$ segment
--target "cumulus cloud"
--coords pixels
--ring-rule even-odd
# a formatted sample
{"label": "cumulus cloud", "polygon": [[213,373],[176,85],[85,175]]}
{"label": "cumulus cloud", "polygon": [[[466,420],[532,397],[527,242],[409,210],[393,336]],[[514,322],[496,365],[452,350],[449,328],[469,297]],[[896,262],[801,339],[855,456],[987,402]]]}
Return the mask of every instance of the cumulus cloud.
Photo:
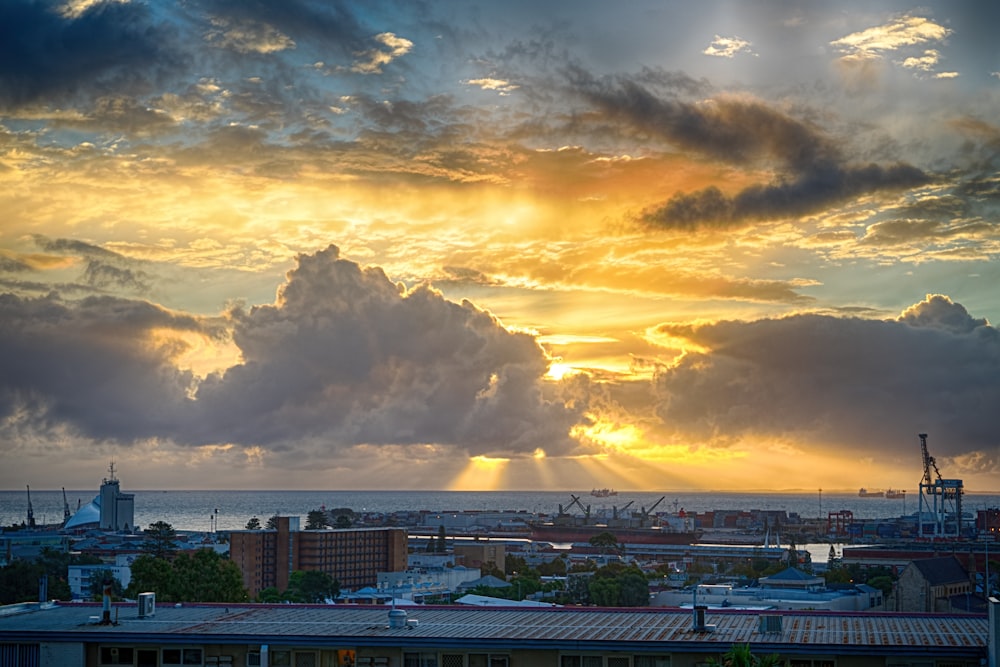
{"label": "cumulus cloud", "polygon": [[502,96],[506,95],[520,87],[506,80],[488,77],[486,78],[470,79],[464,82],[468,85],[475,86],[488,91],[495,91]]}
{"label": "cumulus cloud", "polygon": [[724,37],[716,34],[711,44],[702,51],[703,54],[717,57],[732,58],[741,53],[756,55],[751,48],[752,43],[737,36],[729,37]]}
{"label": "cumulus cloud", "polygon": [[508,331],[492,316],[469,303],[453,303],[426,285],[408,290],[391,282],[379,268],[364,268],[340,257],[336,246],[299,259],[274,304],[231,312],[232,335],[242,362],[201,381],[177,367],[176,360],[186,350],[182,333],[217,338],[221,333],[201,319],[170,312],[145,302],[99,297],[70,302],[53,295],[33,300],[4,295],[0,304],[0,428],[66,429],[94,439],[128,443],[145,438],[196,446],[222,444],[297,452],[302,456],[326,456],[336,449],[359,445],[430,446],[484,455],[529,456],[541,447],[550,455],[569,453],[577,446],[567,434],[582,417],[560,401],[547,397],[542,381],[549,362],[533,336]]}
{"label": "cumulus cloud", "polygon": [[711,440],[780,438],[833,445],[846,453],[861,452],[890,461],[895,456],[916,458],[915,433],[934,433],[936,452],[953,457],[977,453],[981,472],[1000,472],[1000,457],[996,445],[996,421],[992,407],[1000,403],[1000,333],[985,320],[972,317],[963,306],[942,295],[930,295],[892,320],[874,320],[811,314],[746,322],[726,321],[701,326],[664,324],[658,328],[661,335],[688,340],[692,348],[676,366],[664,369],[657,377],[658,413],[666,426],[693,439]]}
{"label": "cumulus cloud", "polygon": [[831,42],[832,46],[851,58],[862,59],[880,58],[885,53],[897,51],[906,47],[921,45],[930,42],[942,42],[951,34],[951,30],[934,22],[928,18],[912,15],[902,15],[891,20],[884,24],[853,33]]}
{"label": "cumulus cloud", "polygon": [[210,43],[221,48],[228,48],[240,53],[254,53],[267,54],[295,48],[295,41],[267,23],[246,20],[242,21],[236,21],[225,18],[213,18],[213,29],[206,34],[205,39]]}

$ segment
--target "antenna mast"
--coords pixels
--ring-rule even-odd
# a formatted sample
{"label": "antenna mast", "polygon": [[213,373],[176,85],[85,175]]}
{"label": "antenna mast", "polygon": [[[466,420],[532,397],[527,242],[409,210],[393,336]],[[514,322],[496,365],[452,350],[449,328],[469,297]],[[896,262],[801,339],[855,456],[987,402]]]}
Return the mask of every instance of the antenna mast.
{"label": "antenna mast", "polygon": [[27,520],[28,526],[33,528],[36,527],[36,523],[32,506],[30,492],[30,485],[26,485],[27,491],[27,499],[28,503],[27,510]]}

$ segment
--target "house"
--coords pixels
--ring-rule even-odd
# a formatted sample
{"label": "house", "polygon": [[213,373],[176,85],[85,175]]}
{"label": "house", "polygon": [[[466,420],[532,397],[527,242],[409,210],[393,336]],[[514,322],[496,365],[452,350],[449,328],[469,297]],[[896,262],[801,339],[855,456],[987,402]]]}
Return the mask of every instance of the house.
{"label": "house", "polygon": [[897,584],[895,608],[899,611],[920,612],[951,611],[950,597],[972,593],[971,579],[969,574],[954,555],[942,557],[921,559],[912,561],[901,571]]}

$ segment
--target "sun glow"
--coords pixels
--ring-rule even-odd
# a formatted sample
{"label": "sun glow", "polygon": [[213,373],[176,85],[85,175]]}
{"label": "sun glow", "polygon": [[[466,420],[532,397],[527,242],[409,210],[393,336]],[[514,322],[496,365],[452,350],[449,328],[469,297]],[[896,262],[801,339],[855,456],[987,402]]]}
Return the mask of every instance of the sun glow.
{"label": "sun glow", "polygon": [[468,463],[462,471],[451,483],[448,487],[449,490],[459,491],[492,490],[503,488],[503,481],[507,467],[510,462],[510,458],[496,458],[480,455],[471,457]]}

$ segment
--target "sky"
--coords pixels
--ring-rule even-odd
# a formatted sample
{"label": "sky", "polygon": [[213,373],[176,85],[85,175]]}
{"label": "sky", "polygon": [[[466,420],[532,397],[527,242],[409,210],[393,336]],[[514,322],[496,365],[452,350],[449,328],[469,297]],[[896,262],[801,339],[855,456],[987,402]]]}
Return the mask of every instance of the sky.
{"label": "sky", "polygon": [[1000,490],[1000,217],[1000,4],[993,2],[729,2],[555,0],[551,2],[259,0],[6,0],[0,4],[0,488],[96,488],[113,459],[124,489],[726,490],[915,489],[923,476],[920,432],[941,476],[979,491]]}

